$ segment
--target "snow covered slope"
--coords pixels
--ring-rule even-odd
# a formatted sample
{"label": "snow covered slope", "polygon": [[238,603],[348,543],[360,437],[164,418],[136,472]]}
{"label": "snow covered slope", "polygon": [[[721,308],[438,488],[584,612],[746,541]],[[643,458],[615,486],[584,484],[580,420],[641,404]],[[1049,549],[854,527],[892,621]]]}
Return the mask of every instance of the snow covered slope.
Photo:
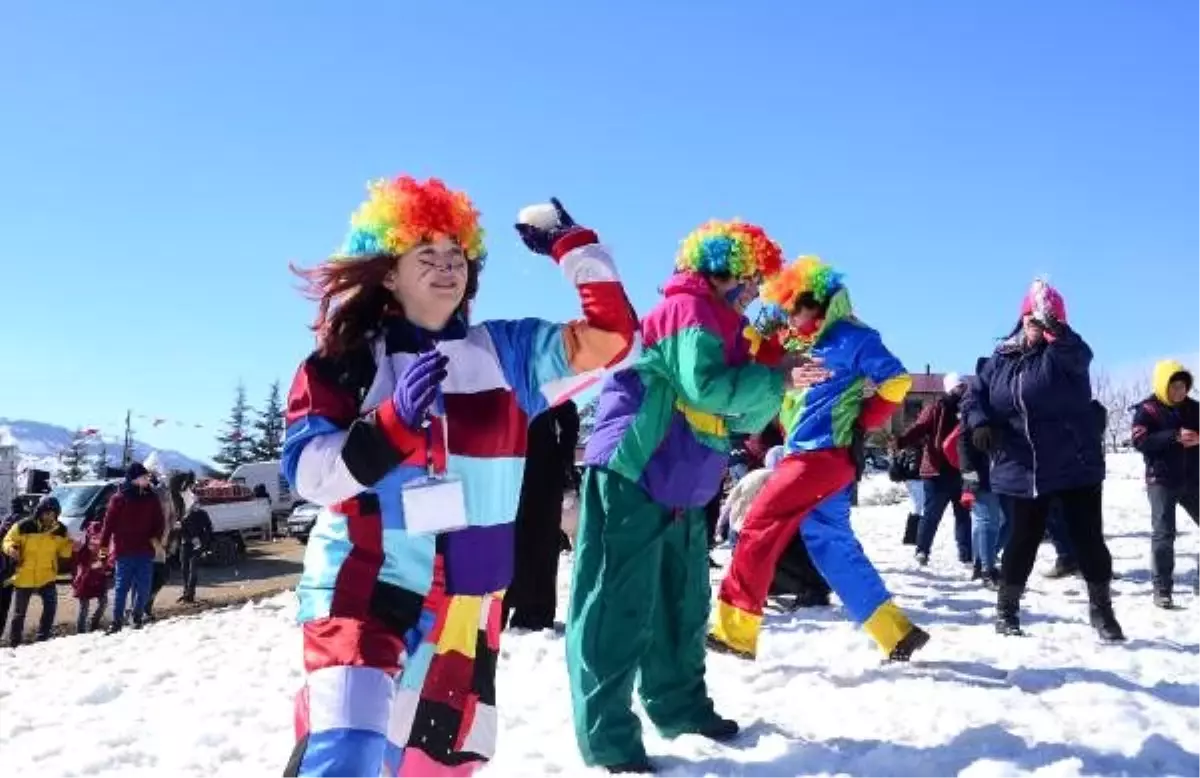
{"label": "snow covered slope", "polygon": [[[909,547],[900,546],[906,505],[874,506],[855,511],[855,526],[901,603],[934,637],[912,665],[883,666],[875,649],[838,608],[769,616],[758,663],[711,655],[707,678],[720,711],[741,720],[746,729],[740,741],[723,747],[691,736],[667,743],[648,730],[647,746],[667,775],[704,775],[1190,775],[1200,774],[1197,605],[1190,586],[1197,573],[1197,533],[1185,518],[1178,546],[1179,610],[1167,613],[1151,606],[1148,588],[1149,522],[1136,462],[1113,461],[1113,477],[1105,487],[1106,527],[1118,571],[1115,605],[1130,640],[1122,646],[1100,646],[1087,623],[1082,581],[1048,581],[1035,572],[1024,611],[1029,638],[998,638],[991,629],[993,597],[974,585],[956,562],[947,518],[927,569],[915,568]],[[5,773],[13,775],[279,775],[291,749],[292,694],[300,682],[300,640],[290,594],[255,605],[157,624],[112,638],[90,635],[0,652],[0,735]],[[561,636],[543,633],[504,636],[498,690],[502,718],[499,751],[486,775],[582,773],[573,739]],[[1046,545],[1038,567],[1052,562]]]}
{"label": "snow covered slope", "polygon": [[[14,439],[21,454],[22,466],[53,470],[57,469],[59,453],[70,445],[75,431],[67,428],[35,421],[0,419],[0,438],[5,431]],[[161,461],[170,469],[201,471],[208,468],[209,464],[172,450],[160,450],[134,439],[134,456],[137,461],[142,461],[153,452],[157,450]],[[86,445],[88,460],[86,464],[89,469],[101,444],[93,438]],[[120,460],[120,447],[109,444],[107,454],[110,464],[117,465]]]}

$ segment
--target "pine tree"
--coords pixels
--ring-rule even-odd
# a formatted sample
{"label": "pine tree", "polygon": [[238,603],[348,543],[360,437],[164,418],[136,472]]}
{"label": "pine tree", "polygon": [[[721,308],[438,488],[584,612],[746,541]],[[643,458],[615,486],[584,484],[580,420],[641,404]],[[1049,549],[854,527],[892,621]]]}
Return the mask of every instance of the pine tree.
{"label": "pine tree", "polygon": [[254,432],[250,448],[251,461],[265,461],[278,460],[281,456],[284,431],[284,413],[282,405],[280,384],[278,380],[272,383],[264,406],[257,414],[257,418],[253,424]]}
{"label": "pine tree", "polygon": [[85,446],[85,437],[81,431],[76,431],[69,445],[60,454],[60,459],[62,463],[62,468],[60,474],[61,480],[66,483],[82,480],[84,476],[84,464],[86,455]]}
{"label": "pine tree", "polygon": [[592,433],[595,422],[595,416],[598,405],[599,397],[598,395],[579,407],[580,426],[579,441],[581,445],[585,444]]}
{"label": "pine tree", "polygon": [[227,475],[239,466],[252,460],[250,452],[251,442],[247,427],[248,406],[246,400],[245,384],[238,383],[235,395],[235,402],[226,425],[226,431],[217,438],[220,448],[213,460]]}
{"label": "pine tree", "polygon": [[99,442],[99,446],[95,455],[93,463],[93,474],[96,479],[106,479],[108,470],[107,449],[107,445],[105,441],[97,435]]}

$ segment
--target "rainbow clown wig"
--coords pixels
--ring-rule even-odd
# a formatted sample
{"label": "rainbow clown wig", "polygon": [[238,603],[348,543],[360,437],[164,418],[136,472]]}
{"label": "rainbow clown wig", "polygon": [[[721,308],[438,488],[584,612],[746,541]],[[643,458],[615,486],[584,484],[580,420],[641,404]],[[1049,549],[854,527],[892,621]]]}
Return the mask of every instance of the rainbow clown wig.
{"label": "rainbow clown wig", "polygon": [[[841,273],[812,256],[802,256],[765,282],[760,288],[763,306],[754,324],[745,331],[753,354],[764,340],[774,338],[787,350],[801,350],[809,346],[816,340],[827,323],[852,316],[852,305]],[[808,307],[821,306],[823,314],[810,331],[802,331],[791,324],[790,318],[802,305]]]}
{"label": "rainbow clown wig", "polygon": [[384,254],[400,255],[426,241],[449,238],[457,242],[469,261],[482,260],[486,255],[478,213],[465,193],[449,190],[442,181],[435,179],[419,182],[408,176],[401,176],[391,180],[380,179],[368,183],[368,199],[352,214],[350,230],[340,250],[331,258],[335,261],[352,261]]}
{"label": "rainbow clown wig", "polygon": [[801,301],[827,307],[845,288],[842,274],[815,256],[802,256],[765,282],[760,291],[764,304],[777,307],[787,314],[795,313]]}
{"label": "rainbow clown wig", "polygon": [[711,220],[691,233],[682,241],[676,260],[676,270],[698,272],[710,275],[729,275],[736,278],[750,280],[768,278],[778,272],[782,264],[782,252],[779,246],[769,238],[762,228],[739,220],[725,221]]}

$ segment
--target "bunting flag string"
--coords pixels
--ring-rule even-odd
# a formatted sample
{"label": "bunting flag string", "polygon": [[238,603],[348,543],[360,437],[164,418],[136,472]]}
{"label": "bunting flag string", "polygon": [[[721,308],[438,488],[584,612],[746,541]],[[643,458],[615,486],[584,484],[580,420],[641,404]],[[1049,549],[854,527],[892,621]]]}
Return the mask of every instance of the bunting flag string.
{"label": "bunting flag string", "polygon": [[[98,424],[93,423],[77,428],[81,437],[111,443],[121,443],[124,439],[126,420],[123,418]],[[193,421],[142,413],[133,413],[130,418],[144,423],[134,426],[143,429],[159,429],[169,425],[181,429],[218,430],[218,425],[202,423]]]}

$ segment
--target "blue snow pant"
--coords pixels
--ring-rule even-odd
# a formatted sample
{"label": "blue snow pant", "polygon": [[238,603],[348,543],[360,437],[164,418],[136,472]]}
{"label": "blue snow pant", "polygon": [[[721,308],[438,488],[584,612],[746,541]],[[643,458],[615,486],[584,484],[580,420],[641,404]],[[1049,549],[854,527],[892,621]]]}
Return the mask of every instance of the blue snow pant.
{"label": "blue snow pant", "polygon": [[961,502],[961,494],[963,485],[961,475],[954,475],[944,475],[929,479],[923,479],[923,510],[918,532],[917,553],[929,554],[939,526],[947,505],[952,505],[955,521],[955,534],[959,561],[965,563],[972,562],[971,541],[971,513]]}
{"label": "blue snow pant", "polygon": [[134,595],[133,616],[134,623],[140,625],[149,599],[153,574],[153,554],[148,554],[124,556],[117,559],[115,573],[115,591],[112,624],[117,628],[123,626],[127,603],[131,589]]}
{"label": "blue snow pant", "polygon": [[975,560],[984,572],[996,568],[999,553],[1005,546],[1011,533],[1011,527],[999,495],[992,492],[981,492],[976,495],[974,504],[971,510],[972,518],[972,547]]}

